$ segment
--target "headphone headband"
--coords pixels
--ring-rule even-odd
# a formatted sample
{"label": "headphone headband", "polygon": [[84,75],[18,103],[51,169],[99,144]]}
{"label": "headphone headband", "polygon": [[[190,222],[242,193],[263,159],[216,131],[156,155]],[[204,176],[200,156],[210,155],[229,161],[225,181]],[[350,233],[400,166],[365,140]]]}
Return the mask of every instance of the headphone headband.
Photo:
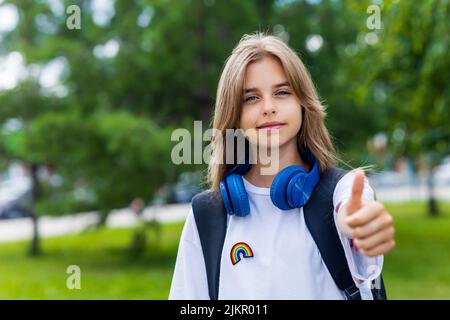
{"label": "headphone headband", "polygon": [[[320,171],[318,167],[318,163],[313,154],[309,149],[305,148],[298,151],[304,161],[313,165],[309,173],[306,169],[298,165],[289,166],[280,171],[275,177],[270,188],[270,196],[273,204],[281,210],[289,210],[295,208],[300,208],[306,204],[320,179]],[[248,198],[242,176],[251,168],[251,164],[246,163],[244,164],[238,164],[229,168],[224,178],[220,183],[220,190],[225,207],[228,214],[234,214],[238,216],[244,216],[248,215],[250,211]]]}

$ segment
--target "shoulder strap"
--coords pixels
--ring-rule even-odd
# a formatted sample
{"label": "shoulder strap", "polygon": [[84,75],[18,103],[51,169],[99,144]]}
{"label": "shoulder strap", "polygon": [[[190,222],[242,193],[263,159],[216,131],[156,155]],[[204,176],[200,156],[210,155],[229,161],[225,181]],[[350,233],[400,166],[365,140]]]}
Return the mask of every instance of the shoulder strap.
{"label": "shoulder strap", "polygon": [[333,193],[336,185],[340,178],[346,173],[344,169],[332,168],[322,174],[320,181],[307,203],[303,208],[304,216],[306,224],[310,232],[331,275],[339,289],[344,291],[348,300],[360,300],[361,298],[359,290],[356,286],[351,275],[344,252],[334,221],[333,210]]}
{"label": "shoulder strap", "polygon": [[205,262],[210,300],[218,300],[219,280],[221,256],[226,232],[226,212],[222,201],[218,193],[212,190],[207,190],[193,197],[192,202],[192,206],[195,220],[199,234],[202,249]]}
{"label": "shoulder strap", "polygon": [[[360,292],[353,280],[338,233],[334,220],[334,216],[333,195],[337,182],[346,174],[345,170],[338,168],[331,168],[323,173],[320,181],[313,193],[310,199],[303,209],[305,221],[310,232],[319,249],[322,257],[331,275],[339,289],[343,290],[348,300],[361,300]],[[378,282],[372,290],[374,300],[386,299],[386,295],[383,280],[381,276]]]}

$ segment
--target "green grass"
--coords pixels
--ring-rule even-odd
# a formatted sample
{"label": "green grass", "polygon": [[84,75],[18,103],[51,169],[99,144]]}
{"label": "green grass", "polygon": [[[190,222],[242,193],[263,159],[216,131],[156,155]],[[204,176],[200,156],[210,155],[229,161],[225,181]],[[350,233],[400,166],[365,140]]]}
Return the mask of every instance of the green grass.
{"label": "green grass", "polygon": [[[75,235],[47,238],[42,240],[43,255],[36,257],[27,257],[28,242],[6,243],[0,245],[0,299],[167,299],[171,281],[182,224],[164,225],[161,240],[161,244],[158,249],[149,248],[140,258],[132,259],[129,248],[133,234],[133,229],[106,229],[95,231],[90,231]],[[81,290],[68,290],[65,282],[69,276],[66,272],[68,265],[79,265],[81,272]]]}
{"label": "green grass", "polygon": [[[137,259],[130,258],[129,248],[134,229],[104,229],[96,231],[87,231],[80,234],[42,239],[43,255],[33,258],[26,255],[28,242],[5,243],[0,245],[0,299],[167,299],[174,267],[179,239],[183,223],[163,225],[161,245],[158,249],[148,248],[144,255]],[[396,228],[396,249],[385,256],[384,275],[389,299],[450,299],[450,203],[440,203],[442,214],[440,218],[429,218],[426,213],[426,206],[422,203],[409,203],[405,204],[387,204],[388,211],[393,214]],[[69,265],[78,265],[81,270],[81,290],[69,290],[66,286],[66,280],[69,275],[65,271]]]}
{"label": "green grass", "polygon": [[394,217],[394,224],[396,228],[396,248],[385,256],[384,268],[383,272],[389,299],[450,299],[450,203],[440,203],[441,216],[436,218],[429,217],[426,212],[426,205],[422,203],[409,203],[405,204],[386,204],[387,209]]}

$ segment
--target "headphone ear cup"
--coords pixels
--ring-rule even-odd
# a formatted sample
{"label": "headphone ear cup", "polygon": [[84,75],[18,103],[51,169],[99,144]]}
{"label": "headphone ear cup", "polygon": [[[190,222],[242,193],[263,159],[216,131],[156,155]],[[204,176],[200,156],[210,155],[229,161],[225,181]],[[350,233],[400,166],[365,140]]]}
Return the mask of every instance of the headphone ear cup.
{"label": "headphone ear cup", "polygon": [[278,173],[275,177],[273,182],[271,186],[270,193],[271,199],[275,206],[282,210],[289,210],[293,208],[292,203],[292,199],[288,196],[287,189],[290,181],[294,175],[301,173],[305,173],[305,170],[301,166],[293,165],[295,166],[290,166],[284,169]]}
{"label": "headphone ear cup", "polygon": [[234,214],[241,217],[248,215],[250,211],[248,197],[245,188],[243,180],[241,175],[237,174],[231,174],[226,178],[226,182],[228,186],[228,189],[232,205],[234,209]]}
{"label": "headphone ear cup", "polygon": [[293,173],[290,177],[289,181],[287,182],[286,195],[287,202],[290,206],[290,208],[300,208],[304,206],[309,200],[311,196],[313,191],[320,179],[320,173],[317,160],[308,174],[302,166],[301,170]]}
{"label": "headphone ear cup", "polygon": [[309,194],[307,194],[307,190],[305,189],[305,185],[307,174],[305,173],[296,173],[290,180],[286,191],[288,202],[293,208],[299,208],[305,205],[309,198]]}
{"label": "headphone ear cup", "polygon": [[234,213],[234,211],[232,205],[230,201],[229,192],[227,187],[226,182],[222,181],[221,180],[219,185],[222,198],[227,214],[233,215]]}

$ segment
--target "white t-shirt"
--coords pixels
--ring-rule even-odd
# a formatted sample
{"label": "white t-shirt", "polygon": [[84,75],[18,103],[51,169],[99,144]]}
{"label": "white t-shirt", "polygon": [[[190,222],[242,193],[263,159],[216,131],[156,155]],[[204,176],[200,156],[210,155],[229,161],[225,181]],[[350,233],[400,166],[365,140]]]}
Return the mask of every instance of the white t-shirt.
{"label": "white t-shirt", "polygon": [[[244,183],[248,196],[250,207],[250,214],[245,217],[227,215],[227,227],[221,259],[218,299],[241,299],[245,300],[256,299],[266,300],[273,299],[346,299],[344,292],[337,287],[324,262],[317,246],[306,225],[302,207],[286,211],[278,209],[271,201],[269,188],[263,188],[253,185],[244,178]],[[207,277],[203,254],[194,216],[191,208],[186,220],[181,236],[174,273],[170,290],[169,299],[209,300]],[[369,257],[363,255],[350,245],[349,239],[340,235],[349,267],[356,285],[360,290],[362,299],[373,299],[370,287],[371,281],[380,275],[383,263],[383,256]],[[336,208],[343,205],[350,197],[354,178],[354,173],[348,173],[338,181],[334,191],[333,200],[336,215]],[[364,187],[363,198],[368,201],[374,201],[374,194],[366,177]],[[231,252],[235,246],[233,253],[240,248],[245,249],[247,244],[247,257],[237,253],[234,265]]]}

